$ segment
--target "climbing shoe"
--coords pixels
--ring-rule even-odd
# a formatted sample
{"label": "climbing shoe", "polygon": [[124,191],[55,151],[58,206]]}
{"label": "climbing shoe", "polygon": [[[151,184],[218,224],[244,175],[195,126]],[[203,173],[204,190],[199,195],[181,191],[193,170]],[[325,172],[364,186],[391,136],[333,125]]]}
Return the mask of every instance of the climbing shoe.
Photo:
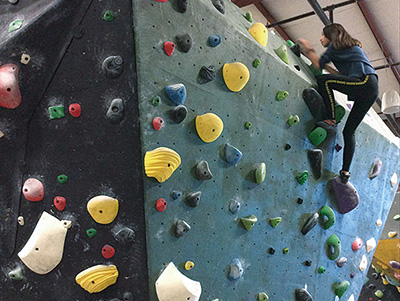
{"label": "climbing shoe", "polygon": [[348,172],[346,173],[345,171],[341,170],[339,176],[341,180],[342,183],[345,184],[347,183],[350,178],[350,173]]}
{"label": "climbing shoe", "polygon": [[316,124],[316,125],[321,127],[328,131],[333,131],[334,133],[337,129],[337,124],[335,120],[327,119],[326,120],[318,121]]}

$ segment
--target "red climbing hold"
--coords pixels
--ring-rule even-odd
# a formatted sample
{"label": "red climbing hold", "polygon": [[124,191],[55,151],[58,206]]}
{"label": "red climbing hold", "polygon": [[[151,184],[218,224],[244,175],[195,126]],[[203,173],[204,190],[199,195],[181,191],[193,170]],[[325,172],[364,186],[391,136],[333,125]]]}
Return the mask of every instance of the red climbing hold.
{"label": "red climbing hold", "polygon": [[70,114],[74,117],[79,117],[81,114],[81,108],[80,104],[76,103],[72,103],[71,105],[70,103],[69,110]]}
{"label": "red climbing hold", "polygon": [[153,0],[155,1],[164,3],[168,1],[169,0]]}
{"label": "red climbing hold", "polygon": [[23,193],[26,199],[33,202],[41,201],[44,197],[44,188],[42,183],[38,180],[34,178],[30,178],[25,181],[25,182],[23,186]]}
{"label": "red climbing hold", "polygon": [[108,259],[113,257],[115,253],[115,249],[111,246],[106,244],[106,245],[103,246],[102,250],[102,254],[104,258]]}
{"label": "red climbing hold", "polygon": [[157,211],[162,212],[164,212],[165,211],[167,206],[167,202],[163,198],[159,198],[156,203],[156,207]]}
{"label": "red climbing hold", "polygon": [[175,48],[175,44],[173,42],[167,41],[164,44],[164,49],[167,55],[170,56],[173,54]]}
{"label": "red climbing hold", "polygon": [[363,243],[363,242],[361,238],[357,238],[353,241],[352,246],[352,250],[355,251],[359,250],[362,247]]}
{"label": "red climbing hold", "polygon": [[155,117],[153,120],[153,128],[157,131],[158,131],[163,127],[164,123],[163,119],[160,117]]}
{"label": "red climbing hold", "polygon": [[13,64],[6,64],[0,66],[0,106],[10,109],[16,108],[20,105],[21,101],[21,96],[19,87],[18,82],[18,77],[19,71],[17,65]]}
{"label": "red climbing hold", "polygon": [[55,197],[53,202],[55,206],[59,211],[63,211],[65,209],[66,205],[66,199],[64,197],[60,196],[57,196]]}

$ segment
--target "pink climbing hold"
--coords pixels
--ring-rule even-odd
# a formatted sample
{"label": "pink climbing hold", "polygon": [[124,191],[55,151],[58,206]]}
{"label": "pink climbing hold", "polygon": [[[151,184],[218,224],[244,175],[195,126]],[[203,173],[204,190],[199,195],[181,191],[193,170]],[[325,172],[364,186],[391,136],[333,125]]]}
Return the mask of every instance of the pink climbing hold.
{"label": "pink climbing hold", "polygon": [[108,259],[113,257],[115,253],[115,249],[111,246],[106,244],[106,245],[103,246],[102,251],[102,256],[107,259]]}
{"label": "pink climbing hold", "polygon": [[66,199],[64,197],[60,196],[57,196],[55,197],[53,202],[55,206],[59,211],[63,211],[65,209],[66,205]]}
{"label": "pink climbing hold", "polygon": [[44,197],[44,188],[42,183],[38,180],[34,178],[30,178],[25,181],[25,182],[23,186],[23,193],[26,199],[32,202],[34,202],[41,201]]}
{"label": "pink climbing hold", "polygon": [[153,128],[157,131],[158,131],[163,127],[164,123],[163,119],[160,117],[155,117],[153,120]]}
{"label": "pink climbing hold", "polygon": [[74,117],[79,117],[81,114],[81,107],[79,103],[72,103],[71,105],[70,103],[69,110],[70,114]]}
{"label": "pink climbing hold", "polygon": [[164,44],[164,49],[167,55],[170,56],[173,54],[175,48],[175,44],[174,43],[170,41],[166,41]]}
{"label": "pink climbing hold", "polygon": [[156,208],[158,212],[164,212],[166,210],[167,206],[167,202],[163,198],[159,198],[156,203]]}
{"label": "pink climbing hold", "polygon": [[6,64],[0,66],[0,106],[10,109],[16,108],[20,105],[21,101],[21,95],[18,82],[19,69],[18,69],[17,65],[13,64]]}
{"label": "pink climbing hold", "polygon": [[168,1],[169,0],[153,0],[155,1],[164,3]]}
{"label": "pink climbing hold", "polygon": [[362,239],[360,238],[356,238],[352,244],[352,249],[353,251],[357,251],[362,247],[363,243]]}

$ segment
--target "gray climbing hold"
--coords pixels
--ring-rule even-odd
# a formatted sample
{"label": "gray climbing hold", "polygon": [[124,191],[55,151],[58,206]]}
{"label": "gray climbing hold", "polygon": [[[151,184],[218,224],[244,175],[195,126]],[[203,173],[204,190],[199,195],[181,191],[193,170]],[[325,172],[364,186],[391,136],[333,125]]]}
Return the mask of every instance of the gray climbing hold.
{"label": "gray climbing hold", "polygon": [[225,12],[225,5],[223,0],[212,0],[212,2],[215,7],[220,13],[224,14]]}
{"label": "gray climbing hold", "polygon": [[185,13],[187,11],[188,1],[190,0],[177,0],[178,11],[182,13]]}
{"label": "gray climbing hold", "polygon": [[296,301],[313,301],[313,299],[311,295],[306,289],[302,288],[300,289],[296,289],[295,291]]}
{"label": "gray climbing hold", "polygon": [[347,259],[346,257],[342,257],[336,260],[337,267],[338,266],[340,268],[341,268],[347,263]]}
{"label": "gray climbing hold", "polygon": [[371,179],[371,180],[378,176],[378,175],[380,172],[382,165],[382,161],[380,160],[376,160],[378,161],[375,161],[371,167],[371,168],[368,174],[369,179]]}
{"label": "gray climbing hold", "polygon": [[322,160],[323,154],[322,150],[318,149],[314,149],[312,150],[308,150],[308,157],[315,179],[319,179],[321,177],[322,171]]}
{"label": "gray climbing hold", "polygon": [[231,201],[229,205],[229,209],[231,213],[236,213],[240,208],[240,202],[236,200],[232,201]]}
{"label": "gray climbing hold", "polygon": [[23,280],[24,277],[23,274],[22,268],[19,266],[9,272],[8,275],[11,278],[9,279],[16,280]]}
{"label": "gray climbing hold", "polygon": [[201,81],[200,81],[202,84],[207,83],[211,81],[215,80],[216,76],[216,70],[214,66],[212,65],[208,66],[210,67],[203,66],[200,71],[199,74]]}
{"label": "gray climbing hold", "polygon": [[16,4],[20,1],[18,0],[9,0],[7,1],[11,4]]}
{"label": "gray climbing hold", "polygon": [[176,46],[177,44],[179,50],[185,53],[186,53],[191,49],[192,45],[192,39],[190,35],[186,33],[186,34],[179,35],[175,37],[176,42]]}
{"label": "gray climbing hold", "polygon": [[126,227],[122,227],[124,228],[121,228],[115,232],[115,239],[119,242],[130,242],[134,241],[136,235],[134,230],[131,230],[133,229]]}
{"label": "gray climbing hold", "polygon": [[122,74],[123,70],[123,58],[120,56],[109,56],[103,61],[102,65],[102,69],[106,77],[114,79],[119,77]]}
{"label": "gray climbing hold", "polygon": [[171,195],[174,200],[175,200],[181,197],[182,196],[182,192],[181,191],[177,191],[176,190],[172,191]]}
{"label": "gray climbing hold", "polygon": [[304,225],[301,230],[302,234],[305,235],[313,228],[315,227],[318,221],[319,215],[317,212],[310,217]]}
{"label": "gray climbing hold", "polygon": [[123,118],[124,113],[124,109],[123,100],[118,98],[119,99],[114,99],[111,103],[111,104],[106,114],[106,115],[110,122],[116,124],[120,122]]}
{"label": "gray climbing hold", "polygon": [[175,224],[175,236],[179,238],[180,237],[181,237],[187,232],[191,229],[190,225],[183,220],[178,220]]}
{"label": "gray climbing hold", "polygon": [[203,160],[198,163],[196,167],[196,175],[198,180],[209,180],[212,178],[212,174],[209,168],[208,162]]}
{"label": "gray climbing hold", "polygon": [[198,192],[189,193],[186,197],[186,201],[189,206],[193,207],[197,207],[201,199],[201,191],[196,191]]}
{"label": "gray climbing hold", "polygon": [[170,111],[170,117],[173,121],[177,123],[181,123],[186,117],[188,112],[187,108],[183,105],[179,105]]}
{"label": "gray climbing hold", "polygon": [[242,157],[242,153],[237,148],[233,146],[228,143],[226,143],[224,148],[225,158],[226,162],[230,164],[236,164]]}
{"label": "gray climbing hold", "polygon": [[233,259],[229,266],[229,279],[233,281],[239,279],[243,274],[243,269],[240,261],[236,258],[234,259]]}
{"label": "gray climbing hold", "polygon": [[125,292],[123,295],[123,301],[133,301],[133,294],[130,292]]}

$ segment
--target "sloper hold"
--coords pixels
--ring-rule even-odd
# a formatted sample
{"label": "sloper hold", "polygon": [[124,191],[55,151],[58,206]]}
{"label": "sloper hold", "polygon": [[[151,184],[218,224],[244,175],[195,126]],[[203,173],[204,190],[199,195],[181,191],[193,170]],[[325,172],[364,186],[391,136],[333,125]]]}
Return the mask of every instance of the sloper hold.
{"label": "sloper hold", "polygon": [[188,1],[190,0],[177,0],[178,11],[182,13],[185,13],[187,11]]}
{"label": "sloper hold", "polygon": [[71,221],[62,220],[62,221],[44,211],[41,216],[31,236],[23,248],[18,254],[19,257],[27,267],[37,274],[46,274],[53,270],[61,261],[63,255],[65,239],[68,229],[71,225]]}
{"label": "sloper hold", "polygon": [[340,255],[341,249],[341,244],[339,238],[334,234],[333,234],[328,238],[327,242],[328,248],[328,258],[331,260],[335,260]]}
{"label": "sloper hold", "polygon": [[223,130],[223,122],[220,118],[220,117],[213,113],[207,113],[205,114],[196,116],[195,121],[195,125],[198,136],[199,135],[200,139],[207,143],[210,143],[216,140],[221,134]]}
{"label": "sloper hold", "polygon": [[202,66],[202,67],[199,73],[200,78],[201,76],[202,82],[203,83],[207,83],[211,81],[215,80],[216,76],[216,71],[214,66],[212,65],[208,66],[210,67]]}
{"label": "sloper hold", "polygon": [[370,238],[372,239],[367,240],[366,245],[367,252],[369,252],[373,250],[376,246],[377,245],[376,241],[374,237]]}
{"label": "sloper hold", "polygon": [[296,179],[300,185],[301,185],[305,184],[307,180],[309,175],[307,170],[305,170],[302,172],[297,175],[296,174]]}
{"label": "sloper hold", "polygon": [[64,111],[64,107],[63,105],[59,105],[57,106],[51,106],[48,108],[49,116],[50,119],[59,119],[64,117],[65,115]]}
{"label": "sloper hold", "polygon": [[271,218],[269,222],[271,226],[275,228],[275,226],[276,228],[281,221],[282,219],[281,217],[277,217],[275,218]]}
{"label": "sloper hold", "polygon": [[120,228],[116,228],[115,231],[113,228],[113,231],[115,238],[118,242],[131,242],[135,240],[136,235],[134,230],[128,227],[124,227]]}
{"label": "sloper hold", "polygon": [[4,65],[0,65],[0,106],[4,107],[8,109],[12,109],[16,108],[20,105],[21,101],[21,96],[18,79],[19,74],[19,70],[16,64],[6,64]]}
{"label": "sloper hold", "polygon": [[369,179],[373,179],[379,175],[382,165],[382,161],[380,160],[376,160],[372,165],[368,174]]}
{"label": "sloper hold", "polygon": [[169,85],[165,87],[166,92],[169,98],[173,104],[177,106],[179,105],[183,105],[186,99],[187,94],[185,86],[183,84],[179,83],[180,84]]}
{"label": "sloper hold", "polygon": [[268,36],[268,31],[265,25],[259,22],[257,22],[250,27],[248,31],[256,41],[260,44],[265,47],[267,46]]}
{"label": "sloper hold", "polygon": [[87,205],[87,209],[92,218],[98,223],[103,224],[108,224],[112,222],[116,217],[118,213],[119,205],[118,200],[104,195],[100,195],[90,199]]}
{"label": "sloper hold", "polygon": [[111,285],[116,283],[119,274],[116,265],[97,265],[80,272],[75,278],[76,282],[84,289],[90,293],[94,293],[102,291]]}
{"label": "sloper hold", "polygon": [[302,234],[305,235],[312,229],[315,227],[318,221],[319,215],[316,211],[312,216],[309,217],[304,225],[301,230]]}
{"label": "sloper hold", "polygon": [[262,163],[258,164],[257,168],[255,170],[255,177],[256,183],[260,184],[260,183],[264,182],[266,175],[266,165],[263,161]]}
{"label": "sloper hold", "polygon": [[233,146],[226,142],[224,150],[225,158],[226,162],[233,165],[238,163],[237,162],[242,158],[242,153],[237,148]]}
{"label": "sloper hold", "polygon": [[212,0],[212,2],[214,6],[221,14],[225,14],[225,7],[224,0]]}
{"label": "sloper hold", "polygon": [[118,98],[113,100],[112,101],[106,114],[106,116],[111,123],[115,124],[120,123],[124,116],[124,107],[123,100]]}
{"label": "sloper hold", "polygon": [[117,78],[122,74],[123,70],[123,62],[124,62],[122,57],[118,55],[119,56],[110,56],[105,59],[102,64],[102,70],[106,77],[109,78],[113,79]]}
{"label": "sloper hold", "polygon": [[209,42],[212,47],[216,47],[220,44],[222,39],[220,35],[219,35],[214,34],[209,36]]}
{"label": "sloper hold", "polygon": [[42,183],[38,180],[34,178],[30,178],[25,181],[25,182],[23,186],[23,193],[26,199],[29,201],[35,202],[40,201],[44,198],[44,188]]}
{"label": "sloper hold", "polygon": [[287,49],[286,45],[282,45],[278,48],[273,50],[275,51],[275,52],[281,60],[287,64],[289,64],[289,58],[287,53]]}
{"label": "sloper hold", "polygon": [[236,213],[240,208],[240,202],[236,200],[232,201],[231,201],[229,205],[229,209],[231,213]]}
{"label": "sloper hold", "polygon": [[170,117],[173,121],[177,123],[181,123],[186,117],[188,113],[188,112],[187,108],[183,105],[178,105],[170,111]]}
{"label": "sloper hold", "polygon": [[203,160],[204,161],[200,161],[196,166],[196,176],[198,180],[209,180],[212,178],[212,174],[210,169],[209,166],[208,162]]}
{"label": "sloper hold", "polygon": [[193,192],[188,194],[186,197],[186,202],[189,206],[193,207],[197,207],[201,199],[201,191],[196,191],[198,192]]}
{"label": "sloper hold", "polygon": [[232,261],[229,265],[229,273],[228,278],[232,281],[239,279],[243,274],[243,269],[240,260],[237,258],[236,258],[232,260]]}
{"label": "sloper hold", "polygon": [[245,86],[249,80],[250,76],[250,74],[248,69],[243,63],[237,62],[233,62],[235,63],[225,63],[223,66],[223,70],[222,70],[224,81],[228,89],[234,92],[238,92],[242,90]]}
{"label": "sloper hold", "polygon": [[180,272],[171,261],[168,265],[158,278],[155,283],[156,290],[157,296],[159,301],[174,301],[172,300],[181,301],[187,300],[194,301],[198,301],[201,295],[202,290],[200,282],[195,281],[187,277]]}
{"label": "sloper hold", "polygon": [[186,53],[191,49],[192,45],[192,39],[190,35],[186,33],[187,34],[178,35],[175,37],[176,41],[176,45],[177,45],[179,50],[185,53]]}
{"label": "sloper hold", "polygon": [[348,281],[345,281],[341,282],[337,282],[333,283],[332,287],[334,290],[336,295],[340,298],[342,297],[347,290],[349,288],[350,284]]}
{"label": "sloper hold", "polygon": [[251,230],[251,229],[257,221],[257,217],[253,214],[246,217],[244,217],[240,219],[242,223],[246,230]]}
{"label": "sloper hold", "polygon": [[344,214],[349,212],[358,206],[359,200],[359,196],[357,191],[354,187],[350,182],[343,184],[340,177],[336,177],[330,181],[333,189],[333,194],[337,204],[339,213]]}
{"label": "sloper hold", "polygon": [[319,179],[321,177],[322,173],[322,162],[323,154],[322,150],[318,149],[312,149],[308,150],[308,157],[312,170],[315,179]]}
{"label": "sloper hold", "polygon": [[145,172],[148,177],[153,177],[157,179],[157,181],[161,183],[167,180],[179,166],[181,163],[181,159],[178,153],[171,149],[164,147],[159,147],[152,151],[148,151],[145,153],[144,162]]}
{"label": "sloper hold", "polygon": [[335,221],[335,215],[333,209],[326,205],[322,207],[320,211],[320,215],[325,218],[326,217],[327,219],[325,220],[324,218],[323,228],[326,230],[333,226],[333,225]]}
{"label": "sloper hold", "polygon": [[341,268],[347,263],[347,259],[346,257],[342,257],[336,260],[336,265],[340,268]]}
{"label": "sloper hold", "polygon": [[187,232],[191,229],[190,225],[183,220],[177,220],[175,224],[175,230],[174,232],[176,237],[180,238],[181,237]]}
{"label": "sloper hold", "polygon": [[306,289],[302,288],[298,289],[296,289],[295,292],[296,301],[313,301],[313,299],[311,295]]}

